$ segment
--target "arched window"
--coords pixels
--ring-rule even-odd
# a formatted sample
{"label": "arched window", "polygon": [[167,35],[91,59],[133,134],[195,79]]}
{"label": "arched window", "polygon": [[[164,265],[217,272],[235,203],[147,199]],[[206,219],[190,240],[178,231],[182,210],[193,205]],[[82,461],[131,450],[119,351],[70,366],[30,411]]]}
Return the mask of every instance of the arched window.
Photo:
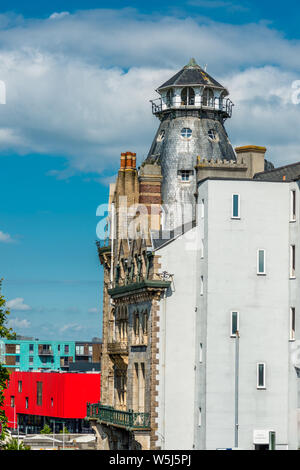
{"label": "arched window", "polygon": [[168,90],[166,97],[166,104],[169,108],[170,107],[173,105],[173,89],[169,89],[171,90]]}
{"label": "arched window", "polygon": [[222,91],[219,98],[219,109],[221,110],[225,110],[226,106],[225,98],[226,96],[226,92],[224,91]]}
{"label": "arched window", "polygon": [[217,141],[218,140],[218,136],[217,132],[213,129],[209,129],[208,133],[208,137],[213,141]]}
{"label": "arched window", "polygon": [[181,105],[194,105],[195,103],[195,93],[192,87],[187,87],[183,89],[181,93]]}
{"label": "arched window", "polygon": [[135,344],[139,344],[139,340],[140,326],[139,315],[139,311],[136,311],[133,316],[133,322],[134,338],[134,342]]}
{"label": "arched window", "polygon": [[203,98],[202,103],[203,101],[203,106],[213,107],[214,105],[214,94],[212,90],[208,88],[206,88],[203,93]]}

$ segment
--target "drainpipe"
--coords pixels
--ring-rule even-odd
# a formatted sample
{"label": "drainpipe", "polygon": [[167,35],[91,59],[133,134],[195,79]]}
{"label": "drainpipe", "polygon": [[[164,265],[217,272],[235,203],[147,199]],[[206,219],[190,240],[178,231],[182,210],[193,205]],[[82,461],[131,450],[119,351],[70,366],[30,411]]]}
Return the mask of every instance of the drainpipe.
{"label": "drainpipe", "polygon": [[240,336],[239,335],[239,331],[236,331],[235,352],[235,448],[238,448],[239,438],[238,434],[239,432],[239,418],[238,414],[239,400],[239,340]]}
{"label": "drainpipe", "polygon": [[115,228],[115,210],[114,203],[112,203],[111,206],[111,263],[110,278],[111,286],[113,281],[114,263],[114,248]]}
{"label": "drainpipe", "polygon": [[165,412],[165,402],[166,398],[165,393],[165,375],[166,353],[166,288],[163,294],[163,304],[162,327],[161,333],[162,351],[161,362],[162,384],[162,391],[161,395],[162,399],[161,401],[162,407],[161,417],[162,415],[161,426],[162,443],[161,447],[163,451],[165,448],[165,419],[166,421]]}

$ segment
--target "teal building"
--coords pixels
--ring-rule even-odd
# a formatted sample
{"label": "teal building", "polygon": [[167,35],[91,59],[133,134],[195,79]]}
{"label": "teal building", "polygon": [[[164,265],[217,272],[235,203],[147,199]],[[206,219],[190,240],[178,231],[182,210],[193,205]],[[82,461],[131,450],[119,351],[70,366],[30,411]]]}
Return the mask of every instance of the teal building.
{"label": "teal building", "polygon": [[0,339],[0,361],[7,369],[14,371],[30,371],[57,370],[68,371],[70,363],[75,361],[75,341],[42,341],[30,338],[25,340],[18,339],[12,340]]}

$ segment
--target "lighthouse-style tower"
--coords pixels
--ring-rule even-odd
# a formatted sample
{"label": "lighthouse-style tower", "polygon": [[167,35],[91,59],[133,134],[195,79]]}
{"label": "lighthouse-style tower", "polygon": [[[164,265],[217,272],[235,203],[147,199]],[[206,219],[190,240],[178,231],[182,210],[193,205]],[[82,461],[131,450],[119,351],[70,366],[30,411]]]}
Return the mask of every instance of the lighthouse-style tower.
{"label": "lighthouse-style tower", "polygon": [[164,211],[163,228],[175,229],[185,223],[193,220],[195,212],[196,173],[197,157],[214,161],[224,160],[235,161],[236,155],[230,142],[224,126],[225,120],[231,116],[233,104],[229,99],[227,89],[220,84],[214,79],[192,59],[176,74],[157,89],[161,97],[152,101],[152,112],[160,119],[160,125],[152,144],[145,163],[160,163],[163,178],[162,185],[162,199]]}

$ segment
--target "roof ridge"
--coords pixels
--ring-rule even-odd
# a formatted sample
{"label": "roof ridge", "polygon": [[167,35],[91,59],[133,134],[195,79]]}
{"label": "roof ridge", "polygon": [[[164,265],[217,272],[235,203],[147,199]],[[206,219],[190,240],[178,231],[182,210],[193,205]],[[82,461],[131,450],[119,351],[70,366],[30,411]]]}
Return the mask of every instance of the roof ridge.
{"label": "roof ridge", "polygon": [[285,168],[288,168],[293,166],[298,165],[300,164],[300,161],[290,164],[286,165],[284,165],[280,167],[278,167],[268,171],[263,171],[255,174],[255,176],[257,175],[268,174],[276,171],[281,170]]}

